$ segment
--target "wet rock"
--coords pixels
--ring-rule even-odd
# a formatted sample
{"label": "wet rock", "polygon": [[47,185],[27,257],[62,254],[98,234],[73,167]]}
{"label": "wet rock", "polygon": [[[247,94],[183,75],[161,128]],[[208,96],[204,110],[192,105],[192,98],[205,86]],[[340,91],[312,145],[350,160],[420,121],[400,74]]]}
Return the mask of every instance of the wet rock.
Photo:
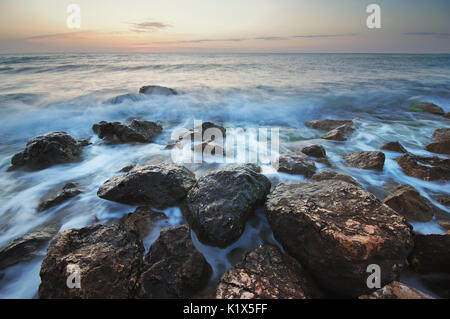
{"label": "wet rock", "polygon": [[343,141],[347,140],[348,138],[355,129],[354,125],[350,123],[351,124],[345,124],[333,129],[328,132],[323,136],[322,135],[322,139],[332,140]]}
{"label": "wet rock", "polygon": [[213,155],[224,156],[226,155],[225,151],[222,146],[212,140],[208,140],[192,146],[191,149],[193,151],[197,151],[201,152],[204,156],[209,155]]}
{"label": "wet rock", "polygon": [[164,209],[168,207],[177,205],[186,195],[188,191],[196,182],[194,174],[186,168],[177,164],[159,163],[161,164],[138,166],[125,174],[114,176],[106,181],[98,190],[97,195],[101,198],[117,202],[134,206],[151,206],[160,209]]}
{"label": "wet rock", "polygon": [[350,166],[362,169],[371,169],[382,170],[384,165],[385,157],[384,152],[374,151],[363,151],[359,152],[355,152],[343,155],[343,158]]}
{"label": "wet rock", "polygon": [[12,169],[19,167],[25,166],[31,169],[43,169],[57,164],[73,162],[79,160],[82,152],[82,146],[71,136],[65,132],[52,132],[37,136],[28,141],[25,148],[22,152],[16,154],[11,158]]}
{"label": "wet rock", "polygon": [[150,207],[140,206],[132,213],[130,213],[123,217],[120,222],[121,222],[127,231],[131,232],[136,235],[140,239],[142,239],[149,235],[151,230],[155,223],[164,220],[169,219],[164,213],[152,211]]}
{"label": "wet rock", "polygon": [[309,158],[305,155],[301,153],[297,154],[289,153],[285,153],[280,155],[277,161],[273,163],[273,165],[277,171],[292,174],[300,174],[308,177],[312,176],[315,172],[316,168],[314,162]]}
{"label": "wet rock", "polygon": [[450,195],[439,195],[435,197],[435,200],[439,203],[445,206],[446,206],[450,207]]}
{"label": "wet rock", "polygon": [[50,226],[42,227],[23,236],[14,240],[0,249],[0,270],[22,262],[28,261],[39,256],[39,250],[44,248],[58,231],[58,226]]}
{"label": "wet rock", "polygon": [[88,146],[93,144],[87,139],[81,139],[79,140],[78,141],[79,145],[83,147]]}
{"label": "wet rock", "polygon": [[433,134],[433,138],[437,141],[445,141],[450,140],[450,128],[438,128],[440,129],[436,129]]}
{"label": "wet rock", "polygon": [[[203,122],[202,124],[195,127],[182,134],[178,137],[178,140],[170,142],[166,147],[166,149],[171,149],[175,147],[182,148],[185,143],[190,143],[193,148],[194,142],[201,143],[212,143],[218,136],[213,135],[213,131],[206,132],[209,129],[215,129],[220,131],[222,141],[226,135],[226,128],[220,125],[210,122]],[[204,132],[212,134],[205,134]]]}
{"label": "wet rock", "polygon": [[[97,225],[89,226],[84,228],[67,230],[57,235],[50,245],[40,270],[41,283],[39,289],[39,297],[44,299],[89,298],[130,298],[134,297],[136,281],[140,270],[144,249],[141,242],[131,233],[126,231],[120,223],[109,226]],[[70,264],[76,265],[80,268],[81,289],[71,289],[67,287],[68,272],[66,267]]]}
{"label": "wet rock", "polygon": [[366,284],[368,264],[379,264],[382,275],[382,284],[386,284],[395,279],[405,265],[407,257],[413,245],[410,227],[406,220],[362,188],[337,179],[310,183],[281,183],[269,194],[265,206],[265,211],[275,237],[282,245],[288,254],[296,258],[321,285],[340,295],[358,296],[369,291]]}
{"label": "wet rock", "polygon": [[324,119],[322,120],[314,120],[306,122],[305,121],[305,126],[315,129],[327,131],[329,131],[341,126],[344,125],[353,124],[352,120],[340,120]]}
{"label": "wet rock", "polygon": [[157,95],[165,95],[167,96],[172,95],[176,95],[178,94],[174,89],[166,87],[155,85],[147,85],[149,86],[144,86],[139,89],[139,93],[141,94],[152,95],[150,94]]}
{"label": "wet rock", "polygon": [[121,169],[120,172],[128,172],[135,168],[136,166],[136,164],[130,164],[126,166]]}
{"label": "wet rock", "polygon": [[308,146],[301,149],[301,152],[309,156],[311,156],[319,158],[325,158],[326,156],[326,152],[323,146],[319,145],[310,145],[312,146]]}
{"label": "wet rock", "polygon": [[317,158],[315,161],[315,162],[323,164],[329,167],[332,167],[332,165],[327,158]]}
{"label": "wet rock", "polygon": [[299,262],[283,253],[274,246],[266,245],[260,247],[246,255],[244,259],[223,275],[217,288],[216,294],[216,298],[221,299],[300,299],[315,298],[319,297],[318,290]]}
{"label": "wet rock", "polygon": [[441,227],[445,229],[450,230],[450,220],[444,219],[436,219],[436,221],[439,225]]}
{"label": "wet rock", "polygon": [[434,210],[431,203],[426,198],[422,197],[416,189],[411,186],[407,185],[398,185],[389,196],[386,197],[382,202],[390,207],[395,211],[406,218],[408,221],[417,222],[425,222],[431,220],[434,215]]}
{"label": "wet rock", "polygon": [[397,141],[393,141],[395,142],[389,142],[383,145],[380,149],[388,151],[396,152],[401,153],[407,153],[407,150]]}
{"label": "wet rock", "polygon": [[118,104],[122,103],[126,101],[130,101],[134,102],[141,101],[145,99],[145,97],[139,94],[129,93],[121,95],[111,98],[104,102],[105,103],[114,104]]}
{"label": "wet rock", "polygon": [[196,233],[201,242],[214,246],[225,247],[238,239],[243,232],[245,227],[245,223],[253,213],[255,206],[261,203],[270,189],[270,181],[263,175],[255,171],[255,165],[234,165],[211,172],[199,179],[196,185],[190,190],[186,199],[186,207],[182,210],[186,219]]}
{"label": "wet rock", "polygon": [[53,191],[42,198],[41,199],[37,209],[39,211],[43,211],[60,204],[76,196],[82,192],[76,183],[70,182],[65,185],[61,190]]}
{"label": "wet rock", "polygon": [[450,112],[448,112],[444,114],[444,117],[449,118],[450,118]]}
{"label": "wet rock", "polygon": [[450,273],[450,231],[445,234],[432,234],[428,235],[416,234],[414,236],[414,248],[409,258],[411,266],[416,272],[423,273]]}
{"label": "wet rock", "polygon": [[110,122],[102,121],[99,123],[93,125],[92,129],[100,138],[105,140],[123,143],[132,142],[148,143],[155,137],[162,132],[162,126],[154,122],[148,121],[142,121],[134,119],[130,125],[125,125],[119,122]]}
{"label": "wet rock", "polygon": [[208,281],[211,274],[211,268],[203,256],[195,247],[192,242],[190,234],[190,229],[186,224],[181,226],[173,227],[162,231],[159,237],[151,246],[145,258],[143,270],[138,283],[139,290],[138,297],[143,298],[189,298],[205,286]]}
{"label": "wet rock", "polygon": [[415,112],[424,112],[439,115],[443,115],[445,114],[444,110],[440,107],[433,103],[425,102],[420,102],[418,103],[412,104],[410,107],[410,111]]}
{"label": "wet rock", "polygon": [[427,181],[442,180],[450,180],[450,159],[442,159],[438,157],[427,157],[415,155],[408,153],[398,158],[395,159],[405,174],[414,177]]}
{"label": "wet rock", "polygon": [[369,295],[363,295],[358,298],[360,299],[434,299],[434,298],[414,288],[410,287],[400,282],[394,281],[380,289],[375,291]]}
{"label": "wet rock", "polygon": [[442,141],[431,143],[427,145],[426,145],[424,149],[430,152],[436,153],[439,154],[443,154],[450,155],[450,140],[444,140],[446,141]]}
{"label": "wet rock", "polygon": [[341,174],[334,171],[328,170],[323,170],[315,174],[310,178],[316,181],[331,180],[340,180],[359,186],[361,185],[351,176],[345,174]]}

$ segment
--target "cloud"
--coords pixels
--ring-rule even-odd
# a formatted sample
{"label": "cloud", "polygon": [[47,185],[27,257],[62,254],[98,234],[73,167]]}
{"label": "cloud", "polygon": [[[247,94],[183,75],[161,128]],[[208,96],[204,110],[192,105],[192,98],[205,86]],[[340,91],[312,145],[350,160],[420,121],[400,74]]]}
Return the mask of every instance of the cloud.
{"label": "cloud", "polygon": [[403,35],[416,36],[437,37],[440,38],[445,38],[450,37],[450,33],[429,32],[405,32],[407,33],[403,33]]}
{"label": "cloud", "polygon": [[327,34],[319,35],[321,34],[307,35],[298,35],[291,37],[294,38],[330,38],[343,37],[352,36],[356,36],[359,34],[355,33],[346,33],[342,34]]}
{"label": "cloud", "polygon": [[77,32],[61,33],[49,34],[33,36],[25,38],[25,39],[34,42],[32,41],[49,40],[67,40],[84,39],[89,38],[87,37],[93,33],[92,31],[79,31]]}
{"label": "cloud", "polygon": [[134,23],[128,23],[132,25],[132,27],[131,31],[140,33],[141,32],[152,32],[158,30],[167,29],[165,28],[171,27],[171,25],[159,22],[147,21],[148,22]]}

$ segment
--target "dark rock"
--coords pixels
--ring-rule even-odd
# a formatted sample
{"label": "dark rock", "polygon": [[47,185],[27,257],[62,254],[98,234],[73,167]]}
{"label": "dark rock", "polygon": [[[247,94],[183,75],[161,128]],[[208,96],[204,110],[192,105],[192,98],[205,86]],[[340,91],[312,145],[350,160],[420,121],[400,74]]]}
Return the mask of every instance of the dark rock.
{"label": "dark rock", "polygon": [[41,199],[37,209],[39,211],[43,211],[60,204],[76,196],[82,192],[78,187],[77,183],[70,183],[66,184],[61,190],[53,191],[42,198]]}
{"label": "dark rock", "polygon": [[[175,147],[181,148],[186,143],[190,143],[193,148],[193,142],[204,143],[211,143],[218,137],[211,134],[211,136],[205,136],[205,132],[209,129],[216,129],[220,131],[222,141],[226,135],[226,128],[211,122],[203,122],[202,124],[195,127],[184,133],[179,136],[177,141],[170,142],[166,147],[166,149],[171,149]],[[202,149],[204,149],[204,145]]]}
{"label": "dark rock", "polygon": [[274,246],[267,245],[258,248],[246,255],[244,259],[223,275],[217,288],[216,295],[216,299],[300,299],[315,298],[319,297],[318,289],[314,285],[312,281],[300,264],[294,258],[282,253],[279,249]]}
{"label": "dark rock", "polygon": [[395,142],[389,142],[383,145],[380,149],[388,151],[396,152],[401,153],[407,153],[407,150],[397,141],[393,141]]}
{"label": "dark rock", "polygon": [[136,164],[130,164],[126,166],[121,169],[120,172],[128,172],[135,168],[136,166]]}
{"label": "dark rock", "polygon": [[439,115],[443,115],[445,114],[444,110],[440,107],[433,103],[425,102],[420,102],[418,103],[412,104],[410,107],[410,111],[415,112],[424,112]]}
{"label": "dark rock", "polygon": [[139,298],[188,298],[205,286],[208,281],[211,274],[211,268],[203,256],[195,247],[192,242],[190,234],[190,229],[186,224],[181,226],[173,227],[162,231],[159,237],[151,246],[145,258],[143,271],[138,283],[139,294]]}
{"label": "dark rock", "polygon": [[340,295],[358,296],[369,291],[366,282],[368,265],[375,264],[380,265],[382,284],[386,284],[395,279],[406,263],[406,259],[413,246],[411,228],[404,218],[382,203],[374,196],[360,187],[338,180],[327,180],[313,183],[281,183],[269,194],[265,206],[265,211],[275,237],[282,245],[288,254],[296,258],[315,277],[319,284]]}
{"label": "dark rock", "polygon": [[444,117],[449,118],[450,118],[450,112],[448,112],[444,114]]}
{"label": "dark rock", "polygon": [[363,295],[358,298],[361,299],[434,299],[434,298],[414,288],[410,287],[400,282],[394,281],[389,284],[375,291],[369,295]]}
{"label": "dark rock", "polygon": [[[144,249],[141,242],[131,233],[127,232],[121,224],[115,224],[110,226],[97,225],[89,226],[84,228],[67,230],[57,235],[50,245],[40,270],[41,283],[39,289],[39,297],[44,299],[89,298],[121,298],[121,299],[134,297],[136,283],[141,266]],[[67,267],[70,263],[77,265],[80,269],[81,288],[73,289],[68,288],[66,283],[68,276]]]}
{"label": "dark rock", "polygon": [[54,226],[47,226],[38,229],[21,237],[14,240],[2,248],[0,250],[0,270],[22,262],[28,261],[38,256],[39,250],[44,248],[45,246],[53,237],[58,231],[58,227]]}
{"label": "dark rock", "polygon": [[450,195],[439,195],[435,197],[435,200],[439,203],[445,206],[446,206],[450,207]]}
{"label": "dark rock", "polygon": [[432,143],[427,145],[424,149],[430,152],[436,153],[439,154],[443,154],[450,155],[450,140],[444,140],[446,141],[441,141]]}
{"label": "dark rock", "polygon": [[125,94],[108,99],[105,103],[114,104],[118,104],[122,103],[126,101],[130,101],[135,102],[144,100],[145,98],[143,95],[131,93],[127,93],[129,94]]}
{"label": "dark rock", "polygon": [[320,163],[325,165],[329,167],[332,167],[332,165],[327,158],[318,158],[314,161],[317,163]]}
{"label": "dark rock", "polygon": [[186,199],[186,206],[184,210],[184,214],[186,219],[196,233],[200,241],[206,244],[222,247],[226,246],[238,239],[243,232],[245,227],[245,223],[252,214],[256,205],[262,203],[271,186],[270,181],[263,175],[255,171],[255,165],[237,165],[224,168],[211,172],[199,179],[196,185],[190,190]]}
{"label": "dark rock", "polygon": [[333,129],[328,132],[323,136],[322,135],[322,139],[332,140],[343,141],[347,140],[348,138],[355,129],[354,125],[350,123],[351,124],[345,124],[336,128]]}
{"label": "dark rock", "polygon": [[398,158],[395,159],[405,174],[414,177],[427,181],[442,180],[450,180],[450,159],[442,159],[438,157],[427,157],[415,155],[408,153]]}
{"label": "dark rock", "polygon": [[434,210],[431,203],[425,198],[421,196],[417,190],[411,186],[407,185],[398,185],[389,196],[386,197],[382,202],[390,207],[399,214],[405,217],[408,221],[417,222],[425,222],[431,220],[434,215]]}
{"label": "dark rock", "polygon": [[416,234],[414,236],[414,248],[409,258],[410,264],[415,271],[421,273],[450,273],[450,231],[445,234],[432,234],[428,235]]}
{"label": "dark rock", "polygon": [[79,160],[82,151],[82,147],[75,139],[65,132],[52,132],[37,136],[28,141],[25,148],[22,152],[16,154],[12,157],[11,162],[13,168],[24,166],[33,169],[43,169],[57,164],[73,162]]}
{"label": "dark rock", "polygon": [[209,141],[204,141],[196,145],[193,145],[191,148],[192,151],[198,151],[202,153],[204,155],[217,155],[224,156],[226,155],[225,151],[221,145],[212,140],[207,140]]}
{"label": "dark rock", "polygon": [[329,180],[340,180],[359,186],[361,185],[352,177],[348,175],[344,174],[340,174],[336,172],[328,170],[323,170],[315,174],[310,178],[316,181]]}
{"label": "dark rock", "polygon": [[344,125],[352,124],[354,122],[351,120],[340,120],[325,119],[321,120],[314,120],[306,122],[305,121],[305,126],[316,129],[320,130],[329,131],[341,126]]}
{"label": "dark rock", "polygon": [[351,166],[362,169],[373,169],[382,170],[384,165],[385,157],[384,152],[374,151],[363,151],[359,152],[355,152],[343,155],[344,160]]}
{"label": "dark rock", "polygon": [[279,172],[283,172],[291,174],[299,174],[304,175],[308,177],[312,176],[315,172],[316,168],[314,162],[309,158],[305,155],[301,153],[297,154],[289,153],[285,153],[280,155],[277,161],[272,164]]}
{"label": "dark rock", "polygon": [[441,227],[445,229],[450,230],[450,220],[446,219],[436,219],[436,221],[439,225]]}
{"label": "dark rock", "polygon": [[186,168],[175,164],[161,163],[161,164],[138,166],[125,174],[114,176],[105,182],[98,190],[97,195],[101,198],[125,204],[136,206],[145,206],[149,205],[156,208],[161,209],[176,205],[185,197],[188,191],[196,182],[194,174]]}
{"label": "dark rock", "polygon": [[445,141],[450,140],[450,128],[438,128],[440,129],[436,129],[433,134],[433,138],[437,141]]}
{"label": "dark rock", "polygon": [[78,140],[79,145],[83,147],[90,145],[92,145],[92,143],[87,139],[80,139],[82,140]]}
{"label": "dark rock", "polygon": [[121,222],[127,231],[131,232],[136,235],[140,239],[145,238],[150,232],[155,223],[164,220],[169,219],[164,213],[152,211],[149,207],[142,206],[137,208],[133,213],[130,213],[123,217],[120,222]]}
{"label": "dark rock", "polygon": [[155,85],[147,85],[149,86],[144,86],[139,89],[139,93],[141,94],[152,95],[150,94],[161,95],[165,95],[167,96],[172,95],[176,95],[178,94],[174,89],[166,87]]}
{"label": "dark rock", "polygon": [[319,145],[313,145],[309,146],[302,148],[301,152],[309,156],[311,156],[319,158],[325,158],[326,156],[326,152],[323,146]]}
{"label": "dark rock", "polygon": [[102,121],[98,124],[94,124],[92,128],[95,133],[102,139],[110,141],[121,142],[121,143],[134,142],[147,143],[151,141],[155,136],[159,135],[162,131],[162,126],[154,122],[146,121],[142,121],[134,119],[129,126],[123,124],[119,122],[110,122]]}

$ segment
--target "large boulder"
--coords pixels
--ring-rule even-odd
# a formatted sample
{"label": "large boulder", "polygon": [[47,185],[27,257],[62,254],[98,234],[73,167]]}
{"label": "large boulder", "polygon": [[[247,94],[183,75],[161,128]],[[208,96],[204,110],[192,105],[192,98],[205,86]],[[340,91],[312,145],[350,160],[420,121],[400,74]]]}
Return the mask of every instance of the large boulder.
{"label": "large boulder", "polygon": [[168,207],[177,205],[186,195],[188,191],[196,182],[194,174],[186,168],[175,164],[161,163],[161,164],[138,166],[134,168],[127,173],[122,175],[116,175],[104,182],[97,192],[98,196],[104,199],[135,206],[144,206],[148,205],[156,208],[163,209]]}
{"label": "large boulder", "polygon": [[39,211],[43,211],[50,208],[60,204],[76,196],[82,192],[79,188],[77,184],[70,182],[63,186],[63,188],[58,190],[54,190],[49,193],[42,198],[41,199],[37,209]]}
{"label": "large boulder", "polygon": [[301,152],[309,156],[311,156],[319,158],[324,158],[326,157],[326,153],[325,148],[321,145],[311,145],[301,149]]}
{"label": "large boulder", "polygon": [[450,231],[445,234],[427,234],[429,235],[417,234],[414,235],[414,248],[409,258],[412,267],[416,272],[425,273],[450,273]]}
{"label": "large boulder", "polygon": [[329,131],[343,125],[352,124],[352,120],[338,120],[328,119],[325,119],[321,120],[314,120],[305,122],[305,126],[316,129],[320,130]]}
{"label": "large boulder", "polygon": [[384,165],[385,158],[385,154],[383,152],[375,151],[361,151],[359,152],[355,152],[343,155],[343,158],[350,166],[362,169],[371,169],[382,170]]}
{"label": "large boulder", "polygon": [[358,296],[369,291],[366,283],[367,275],[367,267],[372,264],[380,265],[382,285],[395,279],[406,263],[406,259],[413,246],[411,228],[404,218],[382,203],[377,198],[360,187],[340,180],[325,180],[320,182],[306,183],[281,183],[269,194],[265,206],[265,211],[275,237],[291,256],[295,257],[323,286],[340,295]]}
{"label": "large boulder", "polygon": [[156,212],[145,206],[141,206],[136,208],[136,209],[133,213],[129,213],[123,217],[120,221],[123,225],[127,231],[134,233],[138,238],[142,239],[146,237],[151,231],[153,227],[157,223],[164,220],[167,220],[168,218],[164,213],[160,212]]}
{"label": "large boulder", "polygon": [[418,103],[412,104],[410,107],[410,111],[415,112],[424,112],[439,115],[444,115],[445,113],[443,109],[437,105],[433,103],[425,102],[420,102]]}
{"label": "large boulder", "polygon": [[438,128],[440,129],[436,129],[433,134],[433,138],[437,141],[443,141],[450,140],[450,128]]}
{"label": "large boulder", "polygon": [[395,211],[406,218],[408,221],[415,222],[425,222],[431,220],[434,215],[434,210],[431,203],[425,198],[420,195],[418,191],[411,186],[407,185],[399,185],[394,188],[391,194],[386,197],[383,201],[383,203],[389,206]]}
{"label": "large boulder", "polygon": [[429,144],[424,147],[424,149],[430,152],[436,153],[439,154],[443,154],[450,155],[450,140],[443,140],[445,141],[440,141],[432,143]]}
{"label": "large boulder", "polygon": [[407,153],[407,150],[397,141],[393,141],[395,142],[389,142],[383,145],[380,149],[388,151],[396,152],[401,153]]}
{"label": "large boulder", "polygon": [[310,178],[316,181],[329,180],[340,180],[359,186],[361,185],[351,176],[345,174],[341,174],[334,171],[328,170],[323,170],[315,174]]}
{"label": "large boulder", "polygon": [[395,159],[405,174],[414,177],[427,181],[442,180],[446,181],[450,179],[450,159],[444,159],[437,157],[425,157],[407,153],[398,158]]}
{"label": "large boulder", "polygon": [[318,290],[299,262],[293,258],[281,252],[276,246],[266,245],[260,247],[246,255],[242,261],[237,264],[223,275],[217,288],[216,294],[216,298],[221,299],[300,299],[315,298],[319,297]]}
{"label": "large boulder", "polygon": [[[67,230],[57,235],[50,245],[40,270],[41,283],[39,289],[39,297],[44,299],[89,298],[133,298],[135,293],[134,289],[139,275],[144,250],[142,242],[120,224],[114,224],[110,226],[94,225],[79,229]],[[67,284],[68,278],[68,265],[78,265],[80,272],[81,288],[69,288]]]}
{"label": "large boulder", "polygon": [[211,274],[211,268],[203,256],[195,247],[192,242],[189,228],[186,224],[181,226],[173,227],[162,231],[159,237],[151,246],[145,258],[141,276],[138,282],[138,298],[188,298],[203,288],[208,281]]}
{"label": "large boulder", "polygon": [[292,153],[285,153],[280,155],[278,159],[273,164],[273,165],[277,171],[292,174],[300,174],[309,177],[315,173],[316,169],[314,162],[307,156],[305,154],[301,153],[296,154]]}
{"label": "large boulder", "polygon": [[132,142],[148,143],[155,137],[162,132],[162,126],[154,122],[148,121],[144,121],[133,119],[130,125],[125,125],[119,122],[111,122],[101,121],[100,123],[94,124],[92,128],[95,133],[102,139],[110,141],[123,143]]}
{"label": "large boulder", "polygon": [[167,96],[172,95],[176,95],[178,94],[174,89],[166,87],[155,85],[148,85],[140,88],[139,91],[140,94],[153,95],[165,95]]}
{"label": "large boulder", "polygon": [[81,155],[83,146],[76,140],[66,132],[52,132],[37,136],[28,141],[24,150],[21,152],[14,155],[11,160],[12,168],[25,167],[32,169],[44,169],[57,164],[73,162],[79,160]]}
{"label": "large boulder", "polygon": [[434,299],[434,298],[422,292],[403,283],[396,281],[394,281],[389,284],[379,289],[368,295],[363,295],[358,298],[360,299]]}
{"label": "large boulder", "polygon": [[211,172],[199,179],[197,183],[189,192],[186,199],[186,206],[183,210],[186,219],[196,233],[200,241],[207,244],[215,246],[224,247],[238,239],[244,230],[246,221],[251,216],[256,205],[262,203],[270,189],[271,183],[266,177],[258,172],[259,166],[251,165],[234,165]]}
{"label": "large boulder", "polygon": [[343,141],[347,140],[351,134],[352,134],[355,129],[354,125],[351,123],[347,124],[345,124],[337,127],[331,130],[324,135],[323,134],[322,139],[332,140]]}

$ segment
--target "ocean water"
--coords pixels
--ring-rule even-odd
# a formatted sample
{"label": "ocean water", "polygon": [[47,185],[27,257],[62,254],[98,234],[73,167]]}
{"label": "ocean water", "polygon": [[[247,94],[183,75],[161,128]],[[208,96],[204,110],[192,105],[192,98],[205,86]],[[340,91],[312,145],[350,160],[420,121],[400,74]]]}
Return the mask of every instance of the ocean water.
{"label": "ocean water", "polygon": [[[112,223],[135,208],[99,199],[96,194],[98,187],[122,168],[131,163],[170,161],[170,151],[164,149],[173,131],[181,127],[192,128],[194,120],[211,121],[222,124],[231,130],[238,128],[278,128],[280,133],[280,152],[297,149],[306,143],[317,142],[325,147],[333,169],[350,175],[381,199],[389,193],[389,187],[395,184],[410,184],[433,203],[450,214],[448,208],[437,203],[433,197],[438,194],[450,194],[450,183],[426,182],[405,175],[393,159],[399,154],[387,152],[384,170],[377,172],[349,168],[343,163],[342,154],[360,150],[376,150],[386,142],[399,140],[412,154],[433,155],[422,148],[431,142],[434,129],[450,126],[450,120],[436,115],[407,112],[410,104],[420,101],[434,102],[450,112],[450,55],[328,54],[46,54],[36,55],[0,55],[0,247],[42,225],[55,224],[62,230],[97,223]],[[88,138],[93,144],[84,148],[81,162],[55,166],[38,172],[7,171],[12,156],[23,149],[29,138],[49,131],[66,131],[76,138]],[[240,239],[229,247],[220,249],[203,245],[193,236],[194,243],[212,265],[214,272],[211,285],[246,252],[264,242],[276,243],[262,211],[259,207]],[[129,145],[108,145],[94,136],[91,126],[101,120],[126,122],[134,118],[161,122],[165,131],[151,144]],[[44,248],[36,259],[0,271],[0,298],[35,298],[39,284],[39,269],[46,252]],[[357,130],[347,142],[320,141],[321,132],[305,127],[303,122],[319,118],[354,119]],[[83,194],[45,212],[37,212],[36,208],[41,197],[49,191],[70,181],[77,181],[83,189]],[[125,99],[117,105],[107,101],[118,95],[138,92],[140,86],[152,84],[172,87],[182,94],[175,96],[148,96],[143,98]],[[168,221],[160,224],[144,242],[147,249],[157,237],[161,229],[185,222],[178,207],[173,207],[164,211],[169,217]],[[263,172],[271,179],[273,186],[278,182],[306,180],[301,176],[278,173],[269,165],[262,165]],[[423,233],[445,233],[433,219],[426,223],[413,223],[415,231]],[[186,164],[199,177],[211,170],[227,164],[221,163]],[[319,170],[327,167],[317,164]]]}

